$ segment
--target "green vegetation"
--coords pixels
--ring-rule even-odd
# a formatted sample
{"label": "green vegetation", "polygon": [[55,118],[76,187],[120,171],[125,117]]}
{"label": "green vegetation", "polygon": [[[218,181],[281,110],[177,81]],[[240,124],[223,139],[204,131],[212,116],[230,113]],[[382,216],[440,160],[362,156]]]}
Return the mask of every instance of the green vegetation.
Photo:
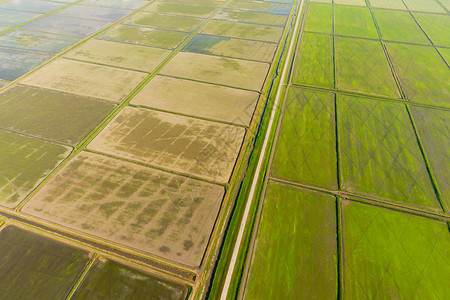
{"label": "green vegetation", "polygon": [[109,260],[105,261],[101,261],[97,260],[85,279],[74,295],[72,299],[137,299],[153,299],[182,300],[186,298],[187,294],[187,287],[150,274],[147,274]]}
{"label": "green vegetation", "polygon": [[69,149],[65,147],[26,137],[2,131],[0,131],[0,205],[12,208],[16,206],[26,195],[68,155]]}
{"label": "green vegetation", "polygon": [[446,12],[436,1],[432,0],[427,1],[421,0],[403,0],[408,9],[412,11],[432,12],[441,13],[446,13]]}
{"label": "green vegetation", "polygon": [[411,109],[415,123],[417,126],[421,140],[424,144],[425,151],[432,167],[432,170],[436,178],[441,193],[448,211],[450,211],[450,128],[450,114],[446,111],[412,106]]}
{"label": "green vegetation", "polygon": [[88,254],[83,251],[30,232],[12,226],[8,226],[0,231],[0,275],[2,279],[0,285],[0,293],[2,298],[9,299],[61,299],[65,298],[88,262]]}
{"label": "green vegetation", "polygon": [[426,207],[430,209],[440,211],[440,206],[435,193],[409,117],[404,105],[344,96],[338,97],[339,105],[339,123],[341,135],[339,142],[341,157],[343,189],[354,193],[381,198],[391,201]]}
{"label": "green vegetation", "polygon": [[334,73],[333,50],[333,38],[328,35],[318,34],[305,32],[302,36],[294,65],[292,77],[292,82],[298,84],[302,84],[327,88],[334,88]]}
{"label": "green vegetation", "polygon": [[450,81],[441,79],[446,78],[450,75],[450,70],[436,50],[431,47],[392,43],[387,43],[387,48],[400,79],[401,84],[407,98],[415,102],[444,106],[450,106]]}
{"label": "green vegetation", "polygon": [[147,27],[128,25],[117,25],[99,37],[102,39],[146,46],[151,46],[170,49],[176,48],[182,41],[186,39],[189,34],[184,32],[166,30]]}
{"label": "green vegetation", "polygon": [[245,298],[250,299],[307,299],[311,298],[324,299],[337,298],[336,223],[334,198],[326,195],[290,187],[270,182],[264,204],[246,287]]}
{"label": "green vegetation", "polygon": [[363,93],[379,95],[400,98],[398,90],[382,47],[379,41],[357,39],[337,37],[336,42],[337,85],[339,89]]}
{"label": "green vegetation", "polygon": [[415,18],[426,33],[430,38],[434,45],[450,47],[450,36],[448,33],[450,30],[450,16],[448,15],[427,14],[423,13],[413,13]]}
{"label": "green vegetation", "polygon": [[[224,192],[223,187],[124,161],[82,151],[72,160],[21,209],[24,212],[76,230],[174,261],[189,266],[198,267],[202,259],[219,210]],[[192,247],[185,249],[186,241],[192,241]]]}
{"label": "green vegetation", "polygon": [[19,85],[11,88],[0,94],[0,127],[15,131],[21,132],[48,139],[70,144],[76,144],[100,123],[114,108],[113,104],[62,93]]}
{"label": "green vegetation", "polygon": [[217,19],[250,23],[264,25],[280,26],[283,27],[287,19],[287,15],[274,14],[257,12],[251,11],[247,11],[228,9],[223,9],[213,18]]}
{"label": "green vegetation", "polygon": [[258,25],[241,23],[218,20],[212,20],[206,24],[206,25],[200,32],[202,33],[223,36],[251,39],[263,41],[276,42],[278,43],[283,31],[283,29],[279,27]]}
{"label": "green vegetation", "polygon": [[191,41],[183,50],[191,52],[214,55],[245,59],[266,62],[270,63],[272,61],[278,45],[274,43],[270,43],[258,41],[237,39],[233,38],[198,34]]}
{"label": "green vegetation", "polygon": [[334,0],[334,4],[345,5],[365,6],[366,6],[366,4],[365,0]]}
{"label": "green vegetation", "polygon": [[406,8],[402,0],[369,0],[370,3],[372,7],[381,8],[397,9],[406,10]]}
{"label": "green vegetation", "polygon": [[230,177],[242,143],[245,132],[245,128],[166,113],[140,108],[125,107],[116,117],[89,145],[90,149],[112,154],[180,172],[223,183],[228,182]]}
{"label": "green vegetation", "polygon": [[406,42],[413,43],[426,44],[430,44],[429,40],[417,24],[409,12],[403,11],[386,10],[380,9],[375,9],[374,14],[381,31],[382,39],[392,41]]}
{"label": "green vegetation", "polygon": [[358,203],[345,202],[343,208],[344,267],[344,299],[388,299],[395,298],[414,299],[445,299],[450,293],[450,286],[444,282],[450,275],[450,265],[448,259],[450,252],[450,240],[447,224],[424,218]]}
{"label": "green vegetation", "polygon": [[125,23],[130,24],[145,26],[150,26],[160,28],[170,29],[189,32],[192,31],[200,25],[204,20],[204,19],[192,17],[176,15],[169,15],[147,12],[139,12],[128,19]]}
{"label": "green vegetation", "polygon": [[335,33],[339,35],[351,36],[378,39],[378,34],[369,8],[365,7],[339,6],[334,6],[335,16]]}
{"label": "green vegetation", "polygon": [[333,12],[333,7],[332,5],[317,3],[309,3],[308,8],[308,13],[306,17],[304,28],[305,31],[309,31],[316,32],[332,34],[333,32],[333,20],[332,16]]}
{"label": "green vegetation", "polygon": [[335,114],[334,95],[332,94],[313,92],[293,87],[292,86],[287,97],[282,121],[272,166],[272,171],[273,175],[279,178],[290,180],[305,184],[327,188],[332,190],[337,188],[337,173],[335,123]]}

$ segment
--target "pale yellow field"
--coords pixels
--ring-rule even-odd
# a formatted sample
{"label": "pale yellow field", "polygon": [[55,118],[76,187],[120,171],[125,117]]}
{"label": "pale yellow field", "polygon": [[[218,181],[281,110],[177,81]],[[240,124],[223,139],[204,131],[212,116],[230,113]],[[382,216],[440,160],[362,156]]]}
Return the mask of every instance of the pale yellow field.
{"label": "pale yellow field", "polygon": [[164,75],[168,75],[219,84],[259,91],[262,87],[270,64],[214,56],[183,52],[178,54],[159,72]]}
{"label": "pale yellow field", "polygon": [[162,49],[115,42],[110,41],[93,39],[67,54],[65,57],[104,64],[114,66],[149,72],[153,71],[166,57],[170,55],[171,51]]}
{"label": "pale yellow field", "polygon": [[249,125],[252,117],[259,94],[254,92],[220,86],[193,81],[163,76],[155,76],[131,102],[132,104],[145,106],[196,116],[208,118],[243,125]]}
{"label": "pale yellow field", "polygon": [[75,61],[64,59],[58,59],[24,79],[22,83],[31,85],[75,94],[84,96],[93,97],[116,102],[119,102],[135,88],[147,75],[146,73],[118,69],[110,67]]}
{"label": "pale yellow field", "polygon": [[73,229],[190,266],[198,266],[203,256],[220,207],[224,191],[223,187],[196,180],[96,154],[82,152],[67,165],[42,189],[32,198],[21,211]]}
{"label": "pale yellow field", "polygon": [[150,110],[141,108],[125,107],[87,147],[91,149],[139,161],[171,170],[194,175],[207,179],[225,183],[229,180],[245,134],[245,129],[240,127]]}

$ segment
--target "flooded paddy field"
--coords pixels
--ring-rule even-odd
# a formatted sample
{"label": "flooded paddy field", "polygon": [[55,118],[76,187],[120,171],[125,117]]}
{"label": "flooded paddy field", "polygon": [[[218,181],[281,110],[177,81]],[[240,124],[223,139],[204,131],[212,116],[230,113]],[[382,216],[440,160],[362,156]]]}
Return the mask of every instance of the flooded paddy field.
{"label": "flooded paddy field", "polygon": [[[16,253],[24,259],[36,259],[32,264],[43,264],[36,270],[46,272],[44,263],[58,257],[60,268],[67,266],[67,273],[62,277],[49,262],[49,276],[13,290],[8,282],[19,282],[8,276],[1,294],[29,299],[69,298],[74,299],[97,298],[181,299],[192,298],[207,291],[200,288],[211,276],[228,215],[241,181],[275,70],[293,13],[291,1],[263,2],[227,0],[107,0],[0,0],[0,219],[0,245],[5,232],[22,241],[20,245],[32,247],[37,240],[56,248],[41,258],[38,254],[27,257],[23,249]],[[17,263],[18,276],[22,279],[24,266]],[[78,254],[66,257],[58,252]],[[56,286],[49,286],[56,275]]]}

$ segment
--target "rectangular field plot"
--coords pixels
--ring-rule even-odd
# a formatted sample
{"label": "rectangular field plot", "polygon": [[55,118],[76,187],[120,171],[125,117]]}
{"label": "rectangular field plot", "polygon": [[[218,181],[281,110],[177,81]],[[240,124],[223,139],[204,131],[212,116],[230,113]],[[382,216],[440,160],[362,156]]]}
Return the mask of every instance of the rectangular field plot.
{"label": "rectangular field plot", "polygon": [[416,216],[353,202],[344,202],[343,210],[344,268],[344,299],[445,299],[450,293],[450,286],[445,283],[450,274],[450,265],[448,259],[450,252],[450,238],[447,224]]}
{"label": "rectangular field plot", "polygon": [[26,12],[7,10],[0,9],[0,25],[12,26],[16,26],[29,21],[38,17],[42,15],[41,14]]}
{"label": "rectangular field plot", "polygon": [[52,57],[49,55],[41,54],[37,53],[27,52],[5,49],[0,49],[0,80],[12,81],[20,77],[33,69],[41,64]]}
{"label": "rectangular field plot", "polygon": [[216,9],[215,7],[207,6],[194,5],[182,3],[169,3],[161,1],[155,1],[148,6],[143,9],[144,11],[148,11],[152,12],[172,14],[189,16],[206,18],[210,16]]}
{"label": "rectangular field plot", "polygon": [[100,151],[147,163],[172,170],[187,173],[207,179],[225,183],[229,180],[245,134],[245,130],[239,127],[149,110],[138,108],[125,107],[105,129],[89,144],[89,148]]}
{"label": "rectangular field plot", "polygon": [[0,94],[0,127],[15,131],[26,133],[31,135],[70,144],[76,144],[100,123],[113,109],[114,105],[109,103],[67,94],[25,86],[15,86],[5,91]]}
{"label": "rectangular field plot", "polygon": [[328,4],[316,3],[310,3],[308,6],[308,10],[304,27],[304,31],[309,31],[316,32],[332,34],[333,32],[333,6]]}
{"label": "rectangular field plot", "polygon": [[154,275],[148,274],[142,272],[109,260],[96,260],[96,262],[74,294],[72,299],[111,299],[135,299],[146,300],[155,299],[182,300],[186,299],[188,290],[186,286],[176,283]]}
{"label": "rectangular field plot", "polygon": [[171,51],[162,49],[109,41],[103,40],[91,39],[76,49],[65,55],[65,57],[79,60],[92,62],[142,71],[151,72],[167,57],[170,55]]}
{"label": "rectangular field plot", "polygon": [[188,32],[192,31],[198,27],[204,20],[200,18],[176,15],[169,15],[147,12],[138,12],[138,13],[129,18],[125,23],[126,24],[145,26],[149,26],[158,28],[162,28],[176,30]]}
{"label": "rectangular field plot", "polygon": [[143,0],[91,0],[83,0],[80,4],[98,6],[111,7],[129,9],[136,9],[141,7],[148,3],[147,1]]}
{"label": "rectangular field plot", "polygon": [[369,38],[378,39],[378,34],[369,9],[366,7],[338,6],[334,6],[335,20],[335,33],[339,35],[351,36]]}
{"label": "rectangular field plot", "polygon": [[31,0],[26,1],[22,0],[11,0],[9,1],[0,1],[0,9],[10,9],[16,11],[28,12],[35,13],[40,13],[45,14],[61,8],[67,4],[47,1]]}
{"label": "rectangular field plot", "polygon": [[404,105],[357,98],[340,96],[338,99],[339,103],[339,130],[340,134],[339,147],[341,155],[341,160],[343,184],[343,189],[347,191],[368,196],[373,196],[395,202],[424,207],[439,211],[440,206],[435,194],[431,181],[410,120]]}
{"label": "rectangular field plot", "polygon": [[247,11],[228,9],[223,9],[213,18],[216,19],[232,21],[248,23],[264,25],[279,26],[283,27],[286,22],[288,16],[285,15],[273,14],[267,13],[263,13],[251,11]]}
{"label": "rectangular field plot", "polygon": [[266,62],[272,62],[278,45],[274,43],[270,43],[258,41],[246,40],[232,38],[198,34],[191,41],[183,50],[185,51],[192,52],[236,58]]}
{"label": "rectangular field plot", "polygon": [[[247,10],[261,12],[277,14],[284,14],[288,15],[290,13],[292,6],[291,4],[287,4],[277,3],[253,1],[239,0],[233,0],[225,7],[233,9]],[[275,1],[278,2],[280,1]]]}
{"label": "rectangular field plot", "polygon": [[241,125],[249,125],[254,112],[259,95],[259,93],[198,82],[169,77],[155,76],[131,102],[132,104],[141,105],[158,109],[223,121]]}
{"label": "rectangular field plot", "polygon": [[23,26],[22,28],[27,29],[46,32],[58,34],[68,35],[80,37],[86,37],[111,24],[111,22],[106,21],[83,19],[50,15],[43,18],[30,23]]}
{"label": "rectangular field plot", "polygon": [[450,47],[450,35],[447,33],[450,32],[450,16],[448,15],[427,14],[423,13],[413,13],[414,17],[415,17],[419,24],[430,38],[434,45]]}
{"label": "rectangular field plot", "polygon": [[200,264],[218,213],[224,192],[223,187],[127,162],[95,154],[82,152],[72,160],[42,189],[30,200],[22,210],[27,213],[67,227],[136,249],[187,265],[195,267]]}
{"label": "rectangular field plot", "polygon": [[432,12],[445,14],[446,12],[436,1],[432,0],[427,1],[421,0],[403,0],[408,9],[412,11],[428,12]]}
{"label": "rectangular field plot", "polygon": [[366,6],[366,4],[365,0],[334,0],[334,4],[345,5],[363,6]]}
{"label": "rectangular field plot", "polygon": [[88,6],[78,5],[74,5],[57,12],[55,15],[59,15],[61,16],[81,18],[97,20],[106,21],[115,21],[119,20],[123,18],[132,12],[131,10],[121,9],[102,7]]}
{"label": "rectangular field plot", "polygon": [[266,195],[263,206],[261,219],[256,238],[255,246],[245,289],[245,298],[250,299],[332,299],[337,297],[337,249],[335,208],[334,197],[270,182]]}
{"label": "rectangular field plot", "polygon": [[62,146],[2,131],[0,131],[0,162],[1,166],[0,175],[0,205],[13,208],[31,192],[37,185],[41,181],[69,154],[70,149]]}
{"label": "rectangular field plot", "polygon": [[387,43],[387,48],[399,77],[403,90],[409,100],[422,103],[450,107],[450,81],[448,79],[450,75],[450,71],[445,62],[434,48],[430,47],[392,43]]}
{"label": "rectangular field plot", "polygon": [[432,168],[433,173],[437,180],[438,186],[447,209],[447,211],[450,211],[450,114],[448,111],[444,111],[427,108],[411,106],[411,109],[415,123],[418,128],[420,138],[424,145],[425,151]]}
{"label": "rectangular field plot", "polygon": [[292,80],[294,83],[314,86],[318,86],[326,88],[334,88],[334,71],[333,48],[333,40],[332,36],[328,35],[305,32],[302,36],[296,57],[292,75]]}
{"label": "rectangular field plot", "polygon": [[386,40],[395,41],[414,43],[423,44],[430,44],[430,42],[426,36],[417,24],[409,12],[403,11],[399,11],[379,9],[374,9],[374,14],[378,23],[382,35],[382,39]]}
{"label": "rectangular field plot", "polygon": [[13,31],[0,35],[0,47],[4,47],[9,48],[23,50],[34,51],[55,54],[72,45],[78,42],[81,38],[74,37],[64,36],[41,32],[18,29]]}
{"label": "rectangular field plot", "polygon": [[223,5],[223,0],[181,0],[183,1],[177,0],[165,0],[165,2],[176,3],[181,3],[179,2],[194,4],[208,6],[220,6],[222,3]]}
{"label": "rectangular field plot", "polygon": [[127,43],[146,46],[151,46],[169,49],[175,49],[182,41],[186,39],[189,34],[184,32],[166,30],[147,27],[128,25],[117,25],[99,37],[101,39]]}
{"label": "rectangular field plot", "polygon": [[269,64],[265,63],[241,60],[229,58],[183,52],[178,54],[167,64],[163,68],[160,72],[161,74],[207,82],[258,91],[262,88],[266,76],[269,69]]}
{"label": "rectangular field plot", "polygon": [[279,178],[290,180],[305,184],[331,189],[337,189],[337,169],[336,146],[335,111],[334,94],[313,92],[293,87],[291,87],[285,105],[283,116],[272,165],[272,174]]}
{"label": "rectangular field plot", "polygon": [[59,59],[44,67],[22,81],[23,83],[31,85],[75,94],[83,96],[93,97],[116,102],[119,102],[128,94],[145,78],[147,74],[133,71],[117,69],[109,67],[64,59]]}
{"label": "rectangular field plot", "polygon": [[337,83],[339,89],[363,93],[400,98],[399,92],[382,47],[379,41],[344,38],[336,37],[336,44]]}
{"label": "rectangular field plot", "polygon": [[396,9],[405,10],[407,9],[404,4],[402,0],[369,0],[370,3],[372,7],[377,8],[381,8]]}
{"label": "rectangular field plot", "polygon": [[2,279],[0,286],[0,293],[4,299],[65,299],[78,278],[86,266],[89,259],[88,253],[64,244],[24,230],[13,226],[8,226],[0,231],[0,275]]}
{"label": "rectangular field plot", "polygon": [[258,25],[225,21],[219,20],[210,20],[206,25],[200,32],[201,33],[223,36],[250,39],[262,41],[276,42],[278,43],[281,37],[283,32],[283,28],[279,27]]}

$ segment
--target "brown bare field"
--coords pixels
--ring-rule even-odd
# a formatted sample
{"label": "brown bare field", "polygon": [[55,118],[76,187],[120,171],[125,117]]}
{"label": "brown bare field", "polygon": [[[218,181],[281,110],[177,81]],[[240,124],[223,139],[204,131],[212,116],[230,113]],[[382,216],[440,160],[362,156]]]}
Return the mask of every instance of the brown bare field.
{"label": "brown bare field", "polygon": [[248,125],[251,120],[259,94],[255,92],[248,91],[193,81],[162,76],[155,76],[131,102],[133,104],[142,105],[159,109],[218,120],[243,125]]}
{"label": "brown bare field", "polygon": [[259,91],[261,89],[270,65],[266,63],[257,62],[221,57],[184,52],[178,54],[167,64],[163,68],[160,73],[164,75],[168,75],[219,84]]}
{"label": "brown bare field", "polygon": [[223,187],[127,162],[91,153],[82,152],[67,165],[43,188],[30,200],[21,211],[70,228],[190,266],[198,266],[203,256],[220,207],[224,191]]}
{"label": "brown bare field", "polygon": [[139,84],[147,75],[146,73],[118,69],[110,67],[63,59],[58,59],[39,70],[23,80],[22,83],[31,85],[84,96],[93,97],[116,102],[119,102]]}
{"label": "brown bare field", "polygon": [[168,169],[223,183],[228,182],[241,146],[245,132],[245,128],[182,116],[140,108],[125,107],[87,147],[91,149],[135,160]]}

